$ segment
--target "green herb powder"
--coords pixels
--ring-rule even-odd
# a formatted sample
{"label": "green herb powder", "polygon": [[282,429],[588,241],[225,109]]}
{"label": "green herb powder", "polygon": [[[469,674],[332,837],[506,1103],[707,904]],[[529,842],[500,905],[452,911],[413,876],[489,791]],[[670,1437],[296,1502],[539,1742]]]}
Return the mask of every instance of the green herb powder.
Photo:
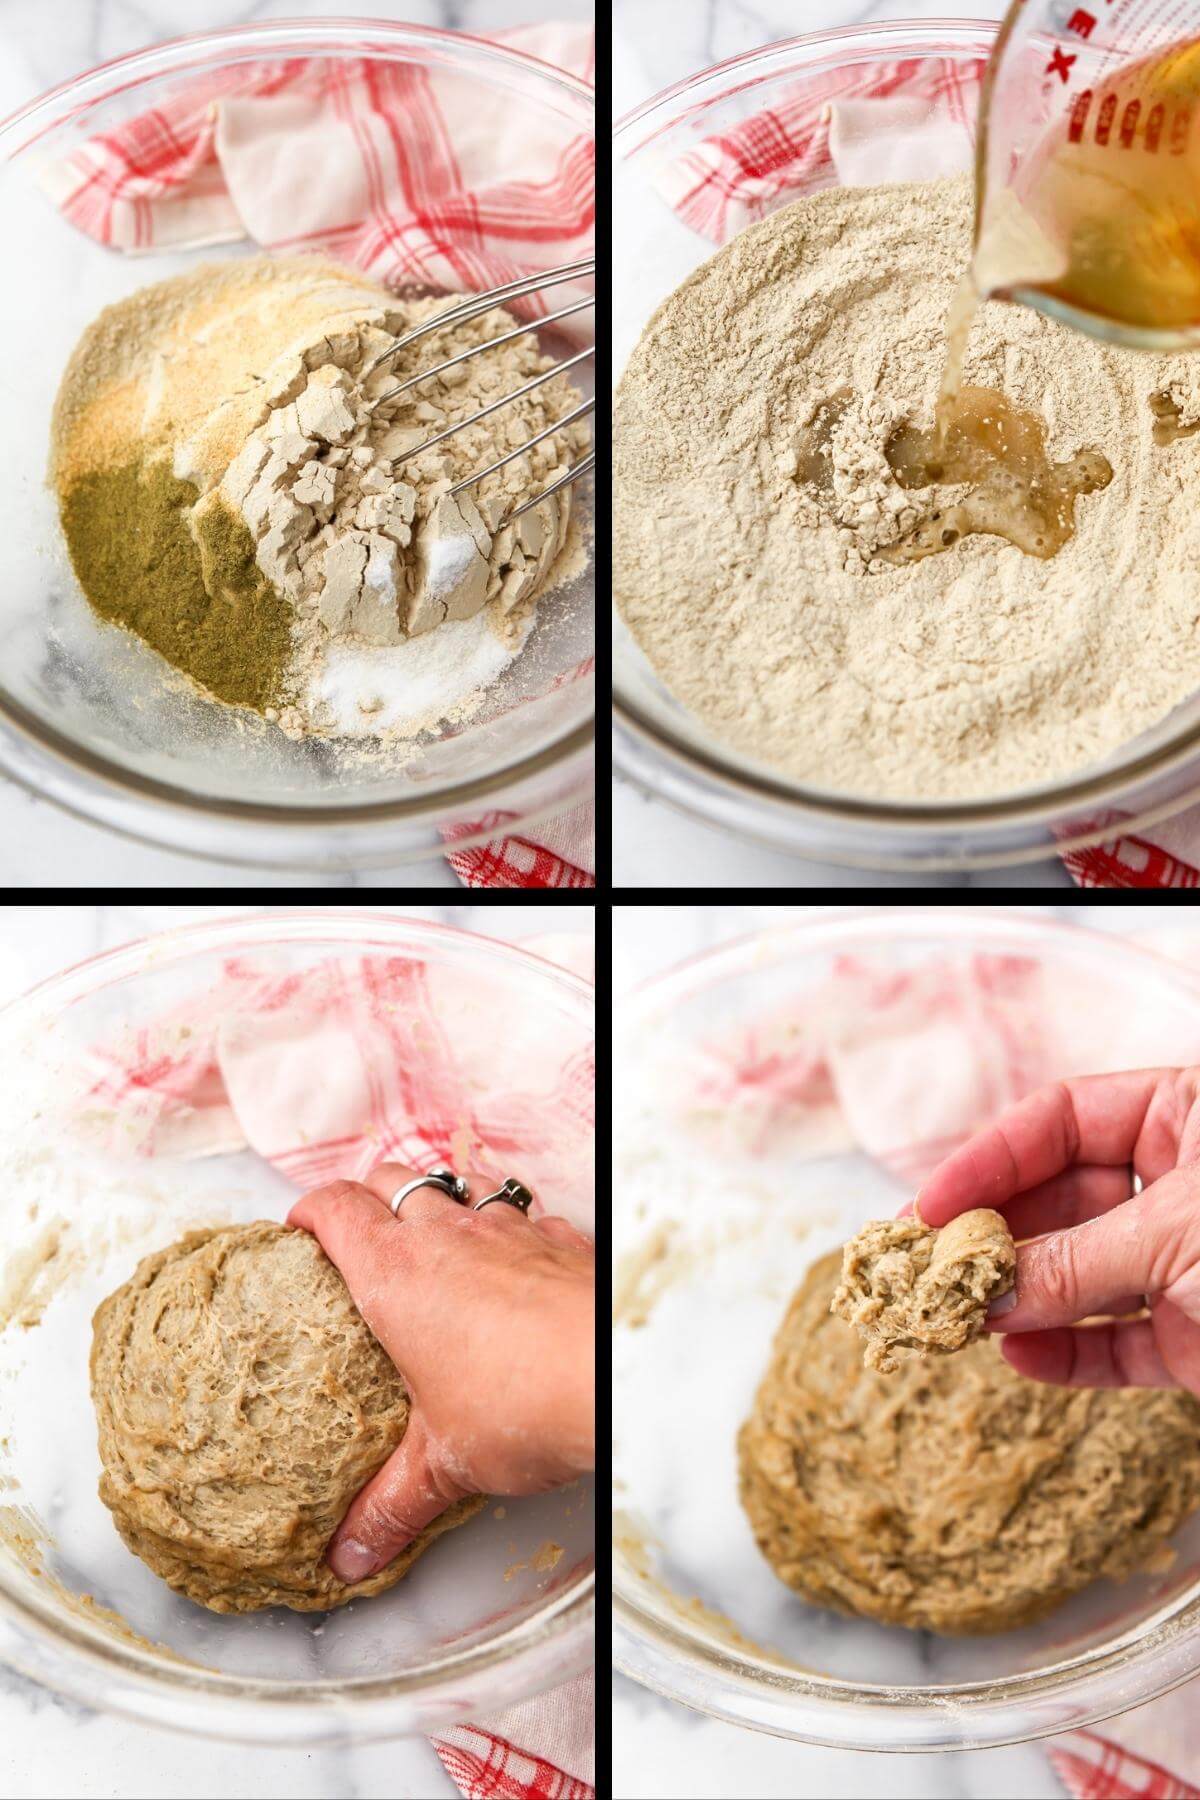
{"label": "green herb powder", "polygon": [[291,647],[291,609],[256,566],[254,541],[242,518],[219,502],[207,504],[196,517],[196,537],[189,528],[188,513],[200,497],[195,485],[175,478],[167,461],[138,459],[111,469],[93,470],[79,477],[60,496],[62,520],[73,566],[87,598],[101,616],[130,630],[221,701],[262,711],[280,702],[282,678]]}

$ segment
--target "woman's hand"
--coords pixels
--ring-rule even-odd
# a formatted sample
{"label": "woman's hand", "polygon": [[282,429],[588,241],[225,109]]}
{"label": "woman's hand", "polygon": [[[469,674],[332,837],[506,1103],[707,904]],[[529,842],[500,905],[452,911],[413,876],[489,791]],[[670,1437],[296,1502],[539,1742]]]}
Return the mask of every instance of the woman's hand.
{"label": "woman's hand", "polygon": [[[991,1328],[1005,1332],[1003,1355],[1019,1373],[1038,1380],[1076,1386],[1183,1386],[1200,1396],[1200,1069],[1143,1071],[1075,1079],[1041,1089],[1013,1107],[942,1162],[918,1195],[916,1208],[922,1221],[937,1228],[969,1208],[988,1206],[1004,1213],[1014,1237],[1036,1239],[1018,1246],[1015,1290],[994,1306]],[[1115,1323],[1078,1324],[1096,1314],[1117,1316]],[[1149,1318],[1121,1318],[1149,1307]]]}
{"label": "woman's hand", "polygon": [[[342,1274],[359,1310],[406,1380],[413,1408],[403,1442],[352,1503],[328,1550],[328,1560],[342,1581],[354,1582],[384,1566],[453,1501],[474,1493],[524,1495],[560,1485],[594,1466],[594,1255],[590,1241],[561,1218],[530,1220],[510,1204],[496,1203],[477,1213],[426,1187],[404,1200],[397,1220],[386,1203],[416,1172],[385,1163],[362,1184],[339,1181],[305,1195],[290,1211],[288,1223],[311,1230]],[[469,1175],[472,1195],[479,1198],[498,1184]]]}

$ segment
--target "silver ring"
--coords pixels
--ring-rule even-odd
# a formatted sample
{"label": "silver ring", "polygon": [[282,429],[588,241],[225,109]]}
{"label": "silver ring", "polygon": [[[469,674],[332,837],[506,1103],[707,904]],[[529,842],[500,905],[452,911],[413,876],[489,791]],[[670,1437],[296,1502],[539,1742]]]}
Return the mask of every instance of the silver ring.
{"label": "silver ring", "polygon": [[406,1184],[388,1202],[394,1216],[399,1217],[399,1209],[405,1199],[418,1190],[424,1188],[434,1188],[461,1205],[469,1201],[469,1186],[465,1179],[459,1176],[448,1166],[438,1166]]}
{"label": "silver ring", "polygon": [[527,1215],[533,1199],[532,1192],[513,1178],[506,1178],[498,1190],[474,1203],[471,1210],[480,1210],[490,1204],[499,1202],[511,1205]]}

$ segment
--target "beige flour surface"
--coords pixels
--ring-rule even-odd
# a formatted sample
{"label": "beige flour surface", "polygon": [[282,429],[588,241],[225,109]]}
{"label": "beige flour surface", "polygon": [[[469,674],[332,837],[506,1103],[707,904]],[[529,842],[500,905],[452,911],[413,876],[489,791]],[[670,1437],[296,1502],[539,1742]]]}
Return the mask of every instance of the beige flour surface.
{"label": "beige flour surface", "polygon": [[958,1355],[909,1360],[892,1376],[863,1368],[857,1335],[829,1310],[841,1260],[835,1251],[812,1266],[783,1319],[766,1373],[739,1439],[740,1494],[760,1548],[782,1580],[814,1603],[888,1623],[952,1634],[996,1632],[1032,1622],[1098,1578],[1169,1567],[1174,1555],[1166,1540],[1200,1504],[1200,1402],[1179,1390],[1075,1390],[1026,1380],[1013,1372],[990,1337],[971,1344]]}
{"label": "beige flour surface", "polygon": [[[991,303],[979,315],[966,357],[966,381],[995,387],[1045,420],[1054,460],[1098,449],[1113,463],[1112,484],[1077,501],[1078,534],[1048,562],[993,536],[974,535],[918,563],[895,567],[878,557],[937,502],[953,503],[963,490],[900,488],[883,449],[901,419],[930,424],[945,353],[945,316],[969,257],[972,209],[967,180],[872,189],[827,191],[788,206],[733,239],[661,305],[635,351],[620,387],[615,415],[614,590],[619,609],[667,685],[725,744],[807,783],[866,796],[927,799],[989,795],[1074,774],[1107,758],[1200,687],[1200,439],[1154,443],[1155,397],[1168,394],[1186,423],[1200,415],[1200,358],[1158,358],[1106,347],[1023,308]],[[845,394],[830,435],[827,488],[812,455],[825,404]]]}
{"label": "beige flour surface", "polygon": [[299,1610],[325,1609],[392,1587],[437,1536],[471,1517],[486,1502],[478,1496],[456,1502],[382,1571],[352,1585],[343,1584],[324,1560],[325,1547],[355,1494],[396,1449],[409,1423],[409,1398],[399,1373],[354,1306],[342,1277],[309,1233],[264,1221],[191,1233],[141,1262],[131,1278],[95,1312],[91,1375],[103,1470],[99,1491],[127,1545],[174,1589],[217,1613],[243,1612],[280,1604]]}

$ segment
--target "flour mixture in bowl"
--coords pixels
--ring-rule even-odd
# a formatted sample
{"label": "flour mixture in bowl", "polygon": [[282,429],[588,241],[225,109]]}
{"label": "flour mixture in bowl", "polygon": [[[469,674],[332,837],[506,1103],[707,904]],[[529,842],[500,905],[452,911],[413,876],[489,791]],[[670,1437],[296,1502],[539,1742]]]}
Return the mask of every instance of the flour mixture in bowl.
{"label": "flour mixture in bowl", "polygon": [[1200,417],[1200,357],[1151,357],[1107,347],[1020,307],[984,307],[970,338],[965,377],[970,395],[988,388],[1004,398],[1003,417],[977,418],[979,433],[1023,434],[1022,465],[1035,471],[1034,506],[1015,508],[1005,483],[978,479],[970,456],[960,456],[939,479],[927,443],[946,354],[946,318],[971,252],[972,188],[958,180],[872,189],[832,189],[788,206],[732,240],[661,305],[638,344],[620,387],[615,419],[614,586],[621,614],[668,686],[723,743],[806,784],[872,798],[942,800],[989,796],[1076,775],[1108,758],[1200,687],[1200,442],[1179,434]]}
{"label": "flour mixture in bowl", "polygon": [[[398,339],[456,305],[454,297],[401,300],[357,272],[317,257],[259,258],[202,267],[108,307],[85,333],[64,375],[55,411],[52,468],[67,544],[82,589],[103,618],[132,630],[212,699],[256,711],[292,737],[386,735],[465,715],[526,641],[536,601],[583,560],[570,546],[570,484],[510,521],[509,515],[564,474],[588,436],[578,423],[554,429],[580,398],[561,374],[457,431],[450,429],[526,385],[554,361],[501,308],[433,331],[376,367]],[[437,367],[480,345],[482,353],[436,374]]]}

